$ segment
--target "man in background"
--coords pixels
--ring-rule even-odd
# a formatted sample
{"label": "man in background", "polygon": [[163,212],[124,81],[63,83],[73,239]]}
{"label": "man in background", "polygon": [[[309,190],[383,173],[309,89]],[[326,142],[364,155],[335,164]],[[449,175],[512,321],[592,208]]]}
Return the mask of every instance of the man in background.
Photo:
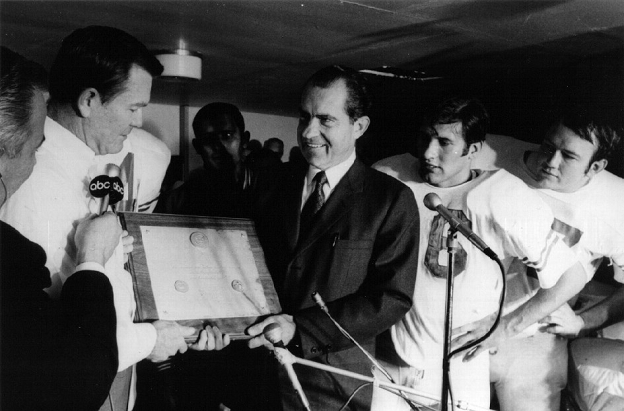
{"label": "man in background", "polygon": [[[250,132],[246,130],[243,116],[237,107],[229,103],[215,102],[206,105],[197,112],[192,124],[195,136],[191,143],[204,162],[203,168],[194,171],[183,185],[163,195],[155,211],[176,214],[219,217],[251,218],[258,172],[244,161],[243,151],[250,138]],[[274,411],[280,405],[276,392],[273,360],[267,352],[249,350],[245,341],[235,341],[226,349],[220,352],[200,353],[190,353],[173,361],[174,369],[169,383],[165,382],[165,388],[169,393],[170,402],[174,404],[171,409],[182,410],[199,408],[217,411],[222,404],[234,410]]]}
{"label": "man in background", "polygon": [[[411,387],[426,394],[428,398],[414,397],[421,403],[430,405],[436,402],[429,398],[440,398],[442,392],[445,320],[445,302],[448,272],[446,241],[449,224],[438,212],[425,206],[425,196],[433,193],[455,218],[467,224],[499,257],[504,267],[508,267],[514,258],[520,258],[538,270],[541,288],[537,297],[527,302],[516,314],[503,317],[499,326],[491,336],[466,354],[462,353],[450,360],[450,388],[455,405],[459,400],[475,406],[489,407],[489,357],[482,352],[487,347],[496,345],[553,311],[581,288],[586,276],[571,251],[552,230],[553,215],[540,198],[521,181],[503,170],[494,172],[473,170],[471,165],[481,149],[489,124],[489,115],[477,99],[456,97],[444,101],[427,114],[417,142],[418,159],[407,153],[377,162],[374,167],[403,182],[410,187],[419,206],[421,215],[419,260],[415,268],[418,272],[412,309],[391,330],[392,342],[378,353],[397,383]],[[491,313],[497,313],[503,278],[498,265],[462,235],[458,235],[453,267],[454,280],[452,325],[458,329]],[[402,399],[382,389],[375,388],[372,410],[409,409]],[[453,349],[484,335],[488,328],[462,335]]]}
{"label": "man in background", "polygon": [[[621,201],[624,196],[624,180],[605,170],[609,159],[620,139],[619,130],[612,126],[612,120],[586,102],[582,105],[568,104],[552,123],[540,146],[515,140],[511,145],[507,136],[494,136],[488,139],[488,147],[472,165],[476,168],[503,168],[520,178],[537,192],[552,210],[556,219],[553,227],[571,247],[591,279],[605,258],[610,260],[617,272],[624,268],[624,216],[621,211]],[[538,331],[536,325],[516,338],[503,342],[491,354],[491,375],[502,411],[528,409],[559,410],[561,393],[566,386],[568,371],[568,358],[567,341],[549,333],[562,333],[568,336],[575,335],[584,327],[581,322],[587,319],[587,329],[594,329],[607,322],[618,318],[608,313],[621,308],[622,299],[617,292],[611,298],[578,317],[573,314],[568,303],[541,321],[545,330]],[[506,306],[506,311],[511,311],[535,294],[539,287],[534,271],[519,261],[510,268]],[[600,355],[609,356],[604,349]],[[624,354],[620,347],[619,358]]]}
{"label": "man in background", "polygon": [[269,150],[275,153],[277,157],[280,161],[280,163],[284,153],[284,145],[283,141],[278,138],[273,137],[275,138],[270,138],[265,141],[263,147],[263,149]]}
{"label": "man in background", "polygon": [[237,107],[229,103],[215,102],[207,105],[198,111],[192,123],[195,137],[192,141],[193,147],[203,160],[203,168],[194,170],[187,181],[181,186],[164,195],[155,212],[191,215],[233,217],[250,217],[251,213],[252,192],[257,175],[245,162],[243,153],[251,135],[245,128],[244,118]]}
{"label": "man in background", "polygon": [[282,163],[281,159],[284,151],[284,144],[279,138],[270,138],[264,142],[262,149],[249,154],[245,159],[246,164],[256,170],[260,171],[277,167],[279,167]]}
{"label": "man in background", "polygon": [[[133,138],[133,129],[142,125],[142,110],[149,102],[153,77],[162,73],[162,66],[141,42],[123,31],[109,27],[91,26],[75,31],[65,38],[51,69],[50,78],[51,99],[44,131],[46,137],[37,154],[37,163],[30,178],[0,211],[0,218],[16,228],[29,239],[43,247],[47,256],[46,265],[50,271],[52,286],[46,290],[52,298],[58,298],[62,284],[74,271],[78,262],[76,246],[73,240],[76,226],[89,215],[100,212],[100,200],[90,196],[88,186],[92,178],[102,173],[109,163],[120,165],[132,176],[135,196],[131,199],[138,209],[149,208],[159,191],[169,158],[166,146],[152,137]],[[102,409],[124,410],[133,406],[131,385],[133,365],[144,358],[161,362],[179,351],[187,351],[184,336],[194,333],[194,329],[173,322],[133,323],[136,307],[131,276],[124,269],[123,249],[121,244],[106,265],[106,272],[114,291],[119,359],[118,374]],[[135,160],[126,161],[131,152]],[[133,168],[126,167],[128,162],[135,164]]]}
{"label": "man in background", "polygon": [[[248,333],[254,337],[249,344],[253,348],[269,343],[261,333],[268,324],[276,323],[281,327],[283,343],[296,355],[324,364],[371,376],[371,362],[352,342],[345,338],[312,299],[311,294],[316,291],[327,303],[328,310],[368,352],[374,353],[376,337],[402,317],[410,307],[415,278],[418,244],[418,212],[412,195],[402,184],[367,167],[356,158],[355,143],[369,126],[370,95],[364,80],[356,70],[333,65],[321,70],[308,79],[302,90],[297,140],[309,167],[299,173],[283,175],[269,191],[260,193],[255,219],[258,234],[283,310],[282,314],[272,316],[249,328]],[[293,365],[312,409],[339,409],[355,394],[349,405],[351,410],[369,410],[371,398],[370,386],[359,391],[357,380],[308,367]],[[300,410],[301,405],[284,370],[280,368],[282,403],[285,410]]]}

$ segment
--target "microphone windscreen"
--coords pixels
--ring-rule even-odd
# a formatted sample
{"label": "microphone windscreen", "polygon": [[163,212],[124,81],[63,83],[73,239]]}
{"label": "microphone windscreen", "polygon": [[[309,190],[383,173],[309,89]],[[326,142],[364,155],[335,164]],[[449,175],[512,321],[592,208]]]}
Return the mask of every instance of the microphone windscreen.
{"label": "microphone windscreen", "polygon": [[424,198],[424,205],[429,209],[433,211],[436,211],[438,206],[439,206],[443,203],[442,202],[440,198],[437,194],[433,193],[428,193]]}
{"label": "microphone windscreen", "polygon": [[110,190],[109,205],[113,205],[123,199],[124,195],[124,188],[123,183],[120,177],[109,177],[110,185]]}
{"label": "microphone windscreen", "polygon": [[110,189],[110,183],[108,175],[101,175],[96,177],[90,182],[89,186],[89,190],[90,194],[94,197],[99,198],[105,197],[109,193]]}
{"label": "microphone windscreen", "polygon": [[276,345],[282,342],[282,331],[280,326],[276,323],[271,323],[264,328],[263,333],[266,339],[273,344]]}

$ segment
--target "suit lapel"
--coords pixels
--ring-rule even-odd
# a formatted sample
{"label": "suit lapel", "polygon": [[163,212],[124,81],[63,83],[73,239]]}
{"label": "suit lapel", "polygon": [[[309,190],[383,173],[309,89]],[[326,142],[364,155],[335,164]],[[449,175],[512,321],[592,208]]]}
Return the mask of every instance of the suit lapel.
{"label": "suit lapel", "polygon": [[288,186],[284,187],[283,208],[284,224],[289,252],[293,252],[296,247],[299,234],[299,222],[303,187],[305,175],[292,175],[287,181]]}
{"label": "suit lapel", "polygon": [[[361,192],[363,191],[365,166],[357,158],[354,164],[340,181],[333,191],[328,200],[317,214],[311,228],[305,233],[303,233],[297,244],[296,254],[306,249],[316,241],[324,234],[352,208],[358,199]],[[297,217],[297,230],[298,232],[299,220]],[[300,194],[299,199],[301,196],[301,189]]]}

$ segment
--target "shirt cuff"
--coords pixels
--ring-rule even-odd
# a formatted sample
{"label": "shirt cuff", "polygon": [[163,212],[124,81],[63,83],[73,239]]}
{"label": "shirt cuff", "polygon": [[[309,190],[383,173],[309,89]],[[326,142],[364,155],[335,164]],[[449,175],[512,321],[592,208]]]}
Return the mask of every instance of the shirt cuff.
{"label": "shirt cuff", "polygon": [[80,264],[76,267],[75,273],[76,272],[86,270],[93,271],[97,271],[106,274],[104,267],[100,264],[95,262],[85,262]]}

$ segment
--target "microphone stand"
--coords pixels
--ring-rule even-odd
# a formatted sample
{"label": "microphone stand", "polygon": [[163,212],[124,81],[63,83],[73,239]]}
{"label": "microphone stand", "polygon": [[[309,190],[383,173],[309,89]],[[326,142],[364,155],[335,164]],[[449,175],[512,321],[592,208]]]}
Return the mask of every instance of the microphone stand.
{"label": "microphone stand", "polygon": [[[391,383],[395,383],[394,379],[386,369],[369,353],[350,335],[330,313],[324,301],[318,292],[315,292],[311,295],[315,302],[334,324],[338,330],[358,348],[371,362]],[[403,398],[408,404],[412,410],[418,409],[411,399],[406,396],[402,391],[395,392],[395,394]]]}
{"label": "microphone stand", "polygon": [[[321,296],[316,292],[311,295],[316,303],[340,331],[362,351],[390,382],[380,381],[374,377],[370,377],[296,357],[286,349],[281,339],[281,329],[276,323],[272,323],[265,327],[264,334],[265,338],[274,345],[274,353],[279,362],[288,369],[292,369],[292,364],[296,363],[329,372],[338,374],[368,382],[387,390],[403,398],[414,409],[419,409],[418,406],[431,409],[429,405],[421,404],[417,401],[407,397],[406,392],[428,400],[441,403],[441,410],[448,410],[449,374],[450,369],[449,362],[450,356],[451,323],[453,280],[452,272],[453,254],[456,248],[456,236],[457,230],[450,228],[447,240],[447,244],[449,255],[449,277],[447,282],[446,317],[446,325],[444,351],[444,369],[442,398],[437,398],[417,390],[395,383],[390,375],[373,356],[368,353],[331,315]],[[462,400],[458,400],[454,405],[460,410],[483,411],[491,411],[490,409],[470,404]],[[297,382],[296,375],[291,380],[294,386]],[[306,397],[301,388],[300,396]],[[307,400],[302,399],[305,408]],[[460,352],[464,347],[455,351]],[[299,387],[295,386],[295,391]]]}
{"label": "microphone stand", "polygon": [[[450,359],[459,352],[476,346],[487,339],[494,332],[500,321],[506,291],[505,270],[500,260],[494,251],[489,248],[479,237],[456,218],[443,206],[439,196],[434,193],[428,193],[424,199],[424,203],[427,208],[433,211],[437,211],[449,224],[449,228],[447,236],[448,267],[447,282],[447,289],[445,305],[445,328],[443,354],[442,398],[441,411],[447,411],[448,407],[447,399],[450,393],[452,403],[452,391],[450,388]],[[456,249],[456,235],[459,230],[470,242],[487,256],[498,264],[502,275],[502,289],[499,301],[499,308],[494,322],[489,331],[482,336],[471,342],[450,352],[452,323],[453,289],[454,278],[453,273],[453,255]]]}
{"label": "microphone stand", "polygon": [[[386,389],[393,391],[401,391],[427,399],[434,402],[440,401],[440,399],[412,388],[389,382],[379,380],[375,377],[371,377],[323,364],[297,357],[285,348],[281,348],[275,345],[274,353],[282,364],[298,364],[345,376],[367,382],[372,383]],[[475,411],[492,411],[488,408],[485,408],[469,404],[463,401],[458,401],[456,405],[459,409]],[[426,404],[421,406],[429,408]]]}
{"label": "microphone stand", "polygon": [[453,259],[457,245],[457,230],[450,225],[447,236],[448,270],[446,283],[445,314],[445,326],[443,352],[443,371],[442,382],[441,405],[441,411],[448,411],[448,400],[450,385],[450,360],[451,356],[449,354],[451,345],[453,292],[454,277],[453,274]]}

